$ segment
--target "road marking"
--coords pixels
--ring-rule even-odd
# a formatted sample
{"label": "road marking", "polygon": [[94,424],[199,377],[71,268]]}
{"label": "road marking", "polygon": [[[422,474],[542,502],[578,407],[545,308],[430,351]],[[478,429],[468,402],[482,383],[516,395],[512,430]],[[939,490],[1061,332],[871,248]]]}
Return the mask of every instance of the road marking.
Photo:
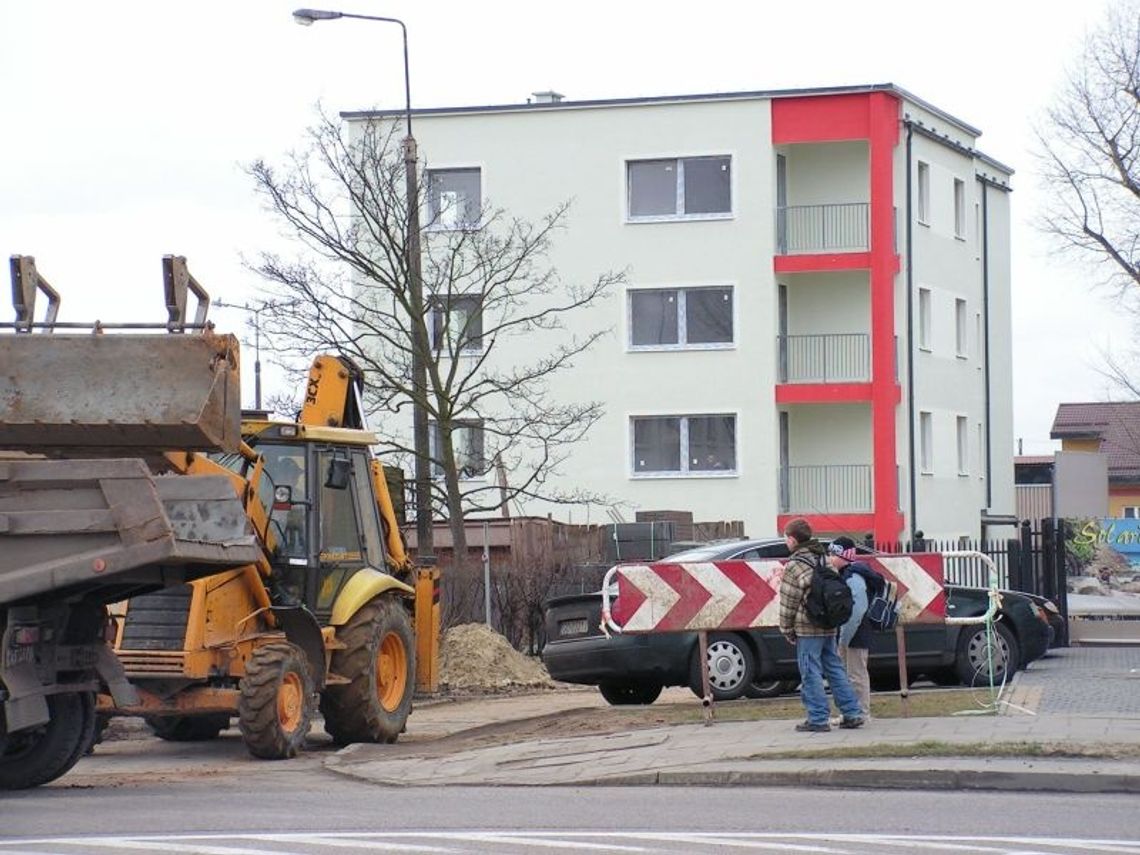
{"label": "road marking", "polygon": [[[53,841],[76,846],[95,846],[116,849],[127,849],[149,851],[188,852],[197,855],[308,855],[304,853],[275,849],[271,850],[230,845],[218,846],[208,846],[190,839],[176,835],[157,838],[70,838]],[[240,840],[243,836],[238,833],[221,837]],[[183,843],[172,842],[176,840],[187,840]]]}
{"label": "road marking", "polygon": [[362,849],[407,852],[455,853],[461,851],[453,848],[409,843],[405,841],[387,843],[380,840],[369,839],[369,833],[363,832],[356,836],[335,837],[328,834],[311,834],[307,835],[287,834],[268,834],[242,835],[243,839],[259,841],[291,843],[337,848]]}
{"label": "road marking", "polygon": [[620,836],[669,842],[692,843],[696,844],[771,850],[786,852],[810,852],[837,855],[844,855],[852,850],[815,845],[795,844],[787,842],[765,842],[754,840],[745,840],[733,839],[727,834],[718,834],[714,835],[700,834],[683,835],[679,834],[648,835],[632,834],[621,834]]}
{"label": "road marking", "polygon": [[[643,848],[604,843],[590,843],[577,841],[552,839],[547,833],[542,836],[530,836],[530,833],[511,833],[473,834],[463,835],[463,839],[499,844],[503,843],[527,846],[540,846],[550,848],[560,848],[608,851],[644,852],[652,851]],[[616,838],[622,834],[614,834]],[[527,836],[516,836],[520,834]]]}

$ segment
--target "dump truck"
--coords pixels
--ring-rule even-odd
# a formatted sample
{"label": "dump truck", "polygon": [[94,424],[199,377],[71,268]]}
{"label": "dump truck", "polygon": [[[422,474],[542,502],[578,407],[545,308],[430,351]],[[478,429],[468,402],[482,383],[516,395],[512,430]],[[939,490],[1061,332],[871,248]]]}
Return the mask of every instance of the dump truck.
{"label": "dump truck", "polygon": [[[336,742],[393,742],[406,726],[415,687],[433,687],[438,629],[438,570],[417,570],[404,548],[386,471],[370,450],[377,438],[362,423],[362,375],[350,361],[332,354],[317,357],[309,374],[304,405],[296,421],[280,422],[258,413],[241,419],[237,340],[214,332],[206,319],[209,298],[178,256],[162,260],[168,315],[162,335],[99,323],[75,335],[57,319],[59,298],[26,255],[11,259],[16,321],[0,346],[0,790],[37,786],[61,776],[88,750],[112,715],[143,715],[159,737],[177,740],[211,739],[236,718],[251,754],[268,759],[290,758],[302,747],[318,706]],[[33,320],[36,292],[50,297],[44,321]],[[186,321],[188,292],[199,298],[196,318]]]}

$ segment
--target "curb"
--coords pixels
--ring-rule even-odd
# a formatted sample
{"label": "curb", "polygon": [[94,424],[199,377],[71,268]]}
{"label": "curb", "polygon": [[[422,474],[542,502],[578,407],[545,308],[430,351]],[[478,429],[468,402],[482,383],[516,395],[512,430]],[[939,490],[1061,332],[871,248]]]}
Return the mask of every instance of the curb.
{"label": "curb", "polygon": [[977,790],[1046,792],[1084,794],[1140,794],[1140,774],[1073,774],[1053,771],[1031,772],[1010,772],[936,769],[922,770],[860,769],[820,770],[672,771],[642,773],[595,780],[595,785],[733,786],[862,789]]}

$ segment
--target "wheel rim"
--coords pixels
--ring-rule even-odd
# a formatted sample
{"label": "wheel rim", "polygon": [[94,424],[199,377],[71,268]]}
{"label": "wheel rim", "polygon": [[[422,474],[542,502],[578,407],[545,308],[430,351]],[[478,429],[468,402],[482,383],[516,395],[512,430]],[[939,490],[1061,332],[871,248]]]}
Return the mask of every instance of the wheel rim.
{"label": "wheel rim", "polygon": [[304,693],[301,676],[294,672],[288,672],[283,677],[277,692],[277,710],[279,724],[283,731],[290,733],[296,730],[300,725],[303,719]]}
{"label": "wheel rim", "polygon": [[[983,630],[974,634],[970,640],[968,648],[968,657],[970,665],[975,674],[980,674],[988,678],[990,665],[989,646],[987,642],[987,633]],[[994,674],[995,678],[999,678],[1004,672],[1009,659],[1009,647],[1005,638],[995,629],[992,634],[994,639],[993,646]]]}
{"label": "wheel rim", "polygon": [[708,649],[709,679],[712,686],[722,691],[730,691],[739,686],[745,675],[745,660],[743,652],[735,645],[726,641],[718,641],[709,645]]}
{"label": "wheel rim", "polygon": [[395,633],[388,633],[382,640],[376,660],[376,676],[377,692],[380,704],[387,711],[391,712],[398,708],[405,695],[407,680],[406,666],[407,660],[406,649],[402,639]]}

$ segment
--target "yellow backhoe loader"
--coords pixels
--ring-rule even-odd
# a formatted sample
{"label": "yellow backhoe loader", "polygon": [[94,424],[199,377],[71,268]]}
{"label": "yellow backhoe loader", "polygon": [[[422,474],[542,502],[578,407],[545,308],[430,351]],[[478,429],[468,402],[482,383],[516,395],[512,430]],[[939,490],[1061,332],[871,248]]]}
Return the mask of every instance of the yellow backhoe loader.
{"label": "yellow backhoe loader", "polygon": [[[405,552],[384,468],[369,452],[377,437],[363,428],[360,371],[337,356],[318,356],[309,374],[303,409],[295,422],[273,422],[261,414],[240,420],[236,339],[214,334],[205,318],[209,299],[178,257],[163,259],[169,318],[164,335],[139,335],[102,324],[83,335],[60,334],[57,296],[27,257],[12,257],[16,335],[0,335],[0,456],[0,544],[0,790],[38,785],[65,773],[97,737],[98,726],[114,715],[143,715],[159,737],[176,740],[211,739],[236,717],[251,754],[270,759],[291,757],[302,747],[318,703],[328,731],[338,743],[394,741],[407,724],[414,688],[434,689],[438,634],[438,570],[417,570]],[[36,289],[51,300],[44,322],[33,320]],[[187,291],[199,296],[196,320],[186,322]]]}

